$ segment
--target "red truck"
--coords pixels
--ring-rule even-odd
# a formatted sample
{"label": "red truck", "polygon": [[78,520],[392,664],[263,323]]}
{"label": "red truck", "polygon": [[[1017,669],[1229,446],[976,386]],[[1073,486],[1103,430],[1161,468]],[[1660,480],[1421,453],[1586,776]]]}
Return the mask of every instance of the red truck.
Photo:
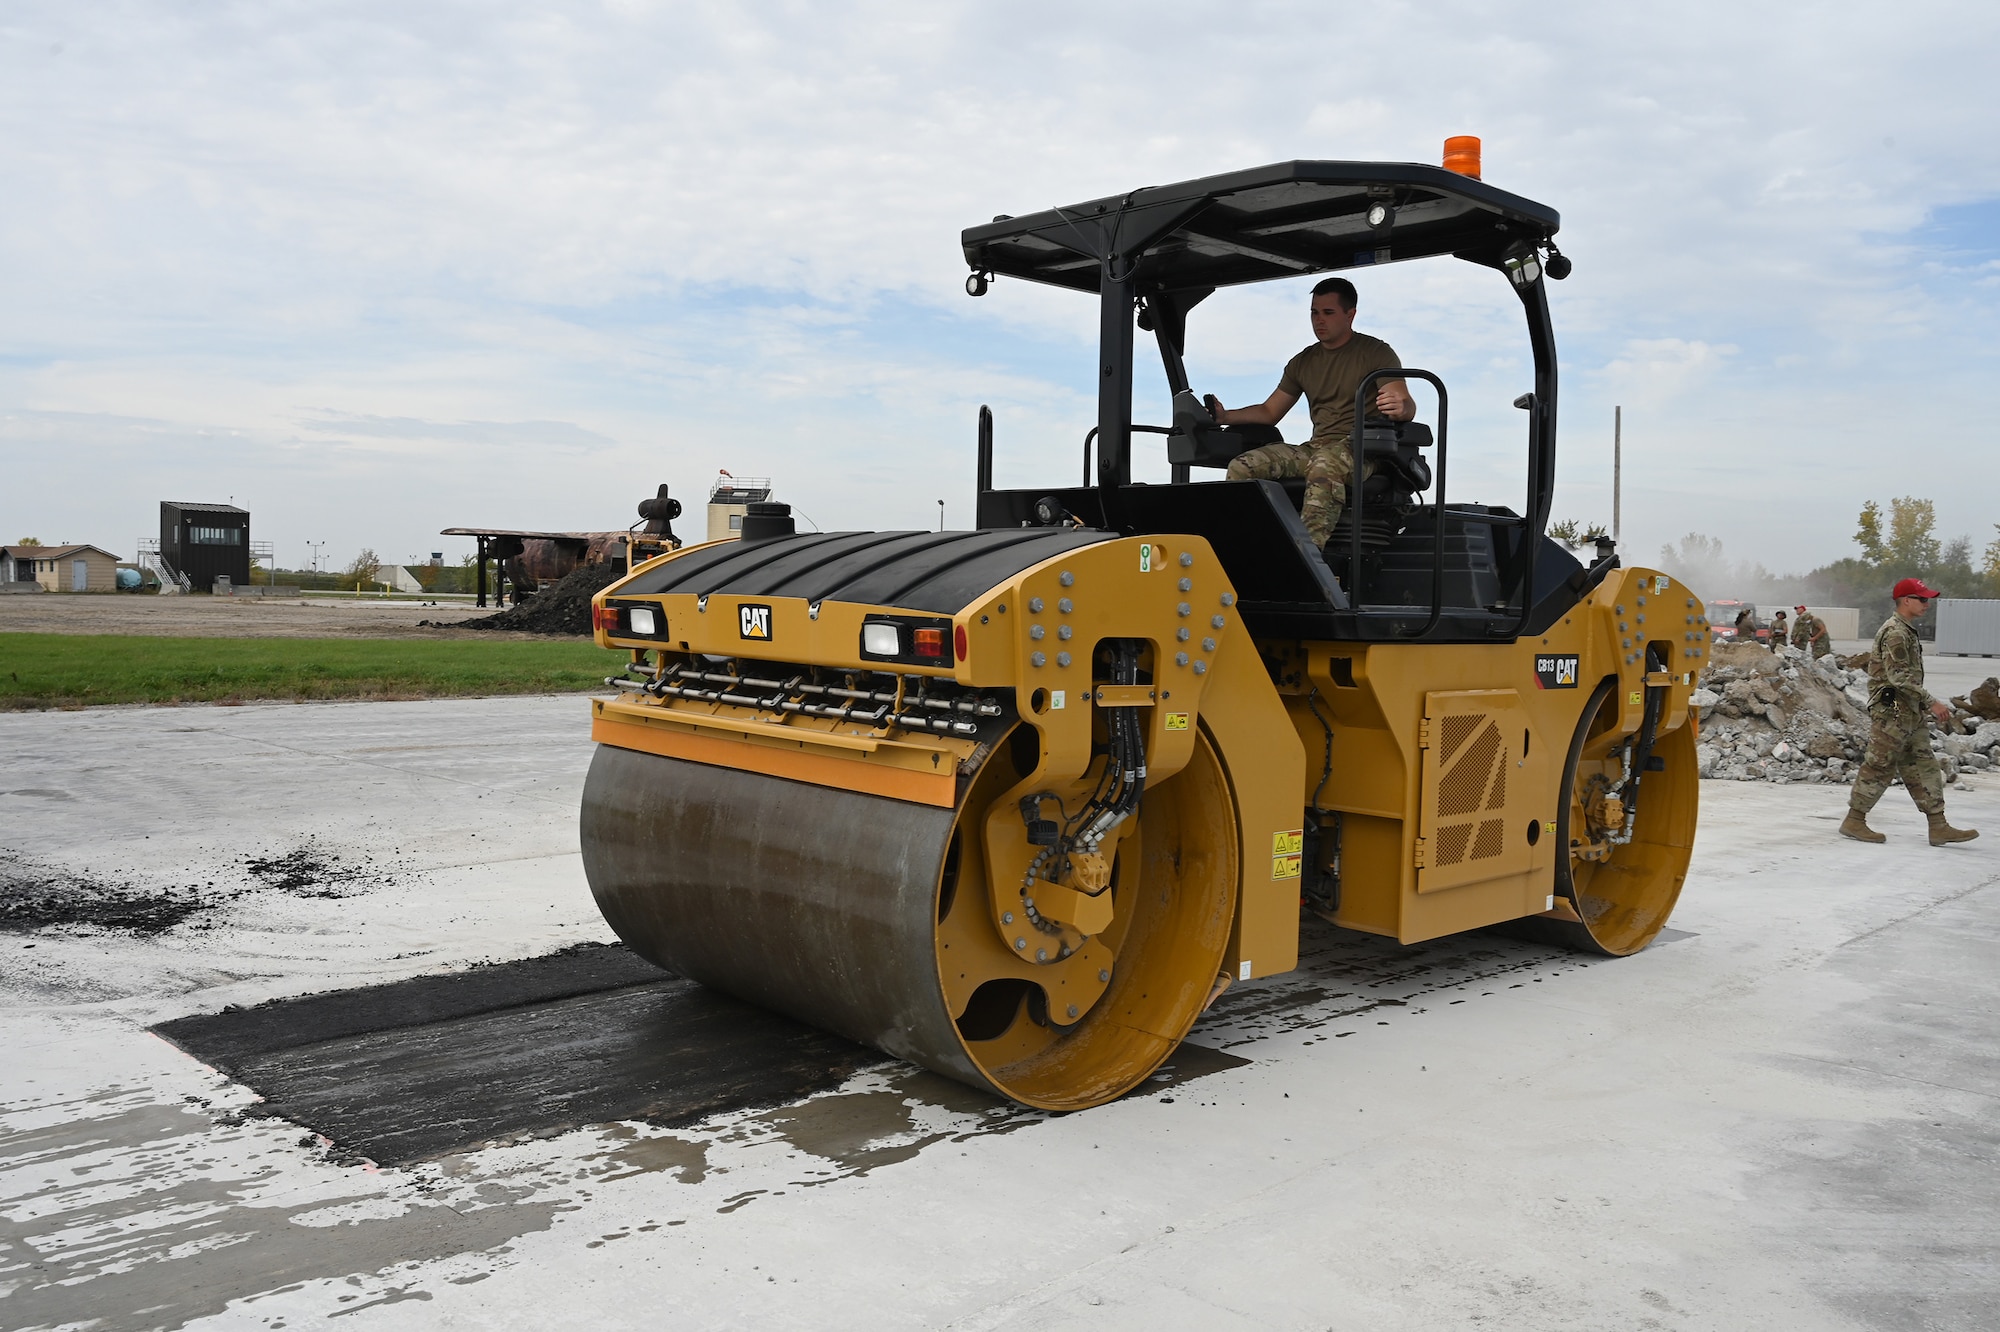
{"label": "red truck", "polygon": [[1756,604],[1731,599],[1711,600],[1706,603],[1706,613],[1716,644],[1739,642],[1736,628],[1737,618],[1747,610],[1754,630],[1752,637],[1744,641],[1753,641],[1762,646],[1769,646],[1770,624],[1759,622]]}

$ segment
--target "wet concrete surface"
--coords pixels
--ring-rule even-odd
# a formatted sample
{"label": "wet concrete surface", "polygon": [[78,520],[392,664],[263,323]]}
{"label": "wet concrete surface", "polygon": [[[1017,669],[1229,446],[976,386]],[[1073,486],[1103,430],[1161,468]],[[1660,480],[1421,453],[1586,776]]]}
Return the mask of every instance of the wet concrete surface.
{"label": "wet concrete surface", "polygon": [[[1588,959],[1485,933],[1406,948],[1307,921],[1300,970],[1226,991],[1181,1057],[1140,1095],[1081,1115],[1030,1113],[893,1061],[876,1063],[748,1097],[693,1115],[591,1108],[593,1062],[637,1059],[660,981],[612,961],[575,860],[575,798],[589,754],[580,703],[533,699],[0,717],[16,788],[78,797],[0,795],[0,853],[83,882],[200,886],[202,910],[155,933],[79,919],[0,933],[0,1324],[12,1328],[293,1327],[338,1316],[343,1327],[1252,1328],[1993,1328],[2000,1303],[2000,1060],[1992,1040],[2000,1007],[2000,803],[1986,789],[1951,793],[1952,810],[1989,837],[1941,852],[1899,792],[1883,802],[1884,848],[1834,837],[1844,791],[1733,784],[1705,788],[1701,843],[1672,935],[1631,960]],[[223,826],[160,799],[145,774],[163,762],[189,774],[195,809],[253,808],[293,793],[285,819]],[[249,868],[311,846],[363,868],[322,896]],[[468,1123],[385,1165],[343,1144],[340,1113],[410,1147],[463,1107]],[[207,1063],[147,1028],[212,1042]],[[559,1012],[552,1036],[522,1033]]]}

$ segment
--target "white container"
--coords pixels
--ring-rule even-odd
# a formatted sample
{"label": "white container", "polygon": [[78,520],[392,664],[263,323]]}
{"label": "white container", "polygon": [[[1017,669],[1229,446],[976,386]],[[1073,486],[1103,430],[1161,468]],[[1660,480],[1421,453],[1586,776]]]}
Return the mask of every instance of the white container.
{"label": "white container", "polygon": [[2000,656],[2000,599],[1950,599],[1940,598],[1937,602],[1937,623],[1936,640],[1932,651],[1939,654],[1969,656]]}
{"label": "white container", "polygon": [[1859,609],[1849,607],[1835,607],[1807,606],[1808,611],[1819,618],[1827,626],[1829,639],[1839,641],[1855,640],[1862,636],[1859,623]]}

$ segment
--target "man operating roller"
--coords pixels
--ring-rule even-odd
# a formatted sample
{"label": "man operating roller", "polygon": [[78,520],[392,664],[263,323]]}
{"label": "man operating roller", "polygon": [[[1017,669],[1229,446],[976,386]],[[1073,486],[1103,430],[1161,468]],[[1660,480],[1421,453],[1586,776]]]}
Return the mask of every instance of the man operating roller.
{"label": "man operating roller", "polygon": [[[1277,425],[1303,395],[1308,401],[1314,433],[1305,445],[1271,444],[1248,450],[1228,464],[1229,479],[1305,479],[1306,485],[1301,516],[1310,539],[1323,550],[1331,539],[1355,470],[1351,447],[1356,397],[1364,378],[1373,370],[1401,368],[1397,355],[1387,342],[1353,330],[1359,297],[1353,284],[1344,278],[1327,278],[1313,288],[1309,316],[1315,342],[1288,361],[1278,387],[1263,404],[1228,410],[1211,394],[1205,402],[1218,423]],[[1373,409],[1394,422],[1407,422],[1415,416],[1415,405],[1402,379],[1378,380]]]}

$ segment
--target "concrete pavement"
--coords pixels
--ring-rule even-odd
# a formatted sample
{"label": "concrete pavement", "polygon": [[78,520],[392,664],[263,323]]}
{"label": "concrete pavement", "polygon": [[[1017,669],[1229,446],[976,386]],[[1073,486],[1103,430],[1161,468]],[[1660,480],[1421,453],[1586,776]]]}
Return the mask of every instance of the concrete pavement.
{"label": "concrete pavement", "polygon": [[[577,862],[574,809],[589,751],[585,703],[564,698],[0,715],[0,873],[53,893],[193,896],[181,922],[154,934],[76,924],[1,935],[0,1323],[10,1327],[292,1327],[338,1315],[361,1327],[1238,1328],[1982,1328],[2000,1326],[2000,1059],[1994,1052],[2000,918],[2000,785],[1952,793],[1953,814],[1989,832],[1970,846],[1934,851],[1900,791],[1882,803],[1883,848],[1837,838],[1844,788],[1707,784],[1694,871],[1668,937],[1632,960],[1585,959],[1481,935],[1406,949],[1315,926],[1301,971],[1233,989],[1194,1037],[1229,1057],[1115,1105],[1063,1118],[1021,1112],[897,1064],[864,1070],[829,1092],[666,1130],[629,1122],[522,1139],[395,1170],[348,1163],[295,1123],[251,1116],[253,1095],[144,1030],[163,1018],[428,973],[606,939]],[[297,875],[255,870],[290,856]]]}

